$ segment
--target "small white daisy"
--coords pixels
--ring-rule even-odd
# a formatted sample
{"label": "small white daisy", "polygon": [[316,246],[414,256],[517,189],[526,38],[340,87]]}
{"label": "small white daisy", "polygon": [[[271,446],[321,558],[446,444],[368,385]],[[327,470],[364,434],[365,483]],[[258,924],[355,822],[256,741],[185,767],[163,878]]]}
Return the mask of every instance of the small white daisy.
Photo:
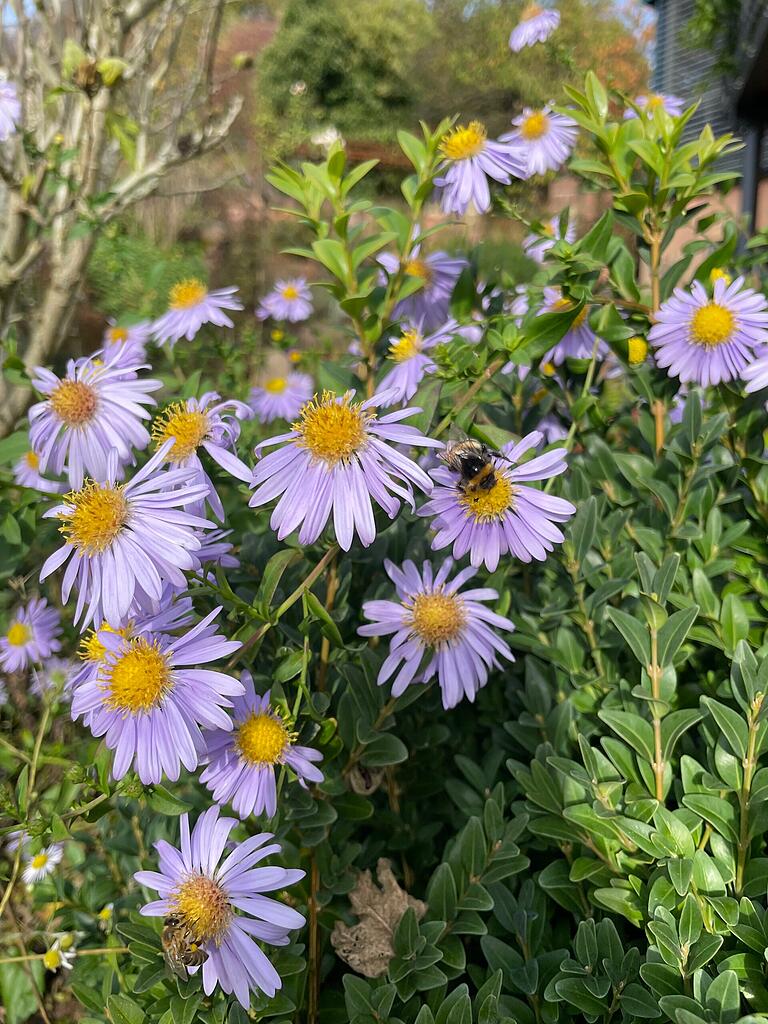
{"label": "small white daisy", "polygon": [[44,848],[37,853],[28,855],[22,877],[25,883],[30,884],[40,881],[49,875],[60,862],[63,856],[63,845],[57,843]]}

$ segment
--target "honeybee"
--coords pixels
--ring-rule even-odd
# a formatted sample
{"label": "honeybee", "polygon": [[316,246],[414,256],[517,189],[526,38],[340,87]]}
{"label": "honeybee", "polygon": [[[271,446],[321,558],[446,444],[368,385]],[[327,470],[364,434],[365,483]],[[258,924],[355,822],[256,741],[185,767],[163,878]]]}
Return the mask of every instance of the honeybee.
{"label": "honeybee", "polygon": [[469,438],[449,443],[445,450],[439,452],[438,457],[448,468],[462,476],[457,486],[466,494],[489,490],[496,484],[495,468],[493,458],[506,458],[503,454],[491,448],[485,443]]}
{"label": "honeybee", "polygon": [[161,933],[161,943],[166,963],[177,976],[184,980],[188,980],[188,968],[202,965],[207,959],[207,954],[203,951],[189,927],[178,915],[169,915],[164,920],[164,926]]}

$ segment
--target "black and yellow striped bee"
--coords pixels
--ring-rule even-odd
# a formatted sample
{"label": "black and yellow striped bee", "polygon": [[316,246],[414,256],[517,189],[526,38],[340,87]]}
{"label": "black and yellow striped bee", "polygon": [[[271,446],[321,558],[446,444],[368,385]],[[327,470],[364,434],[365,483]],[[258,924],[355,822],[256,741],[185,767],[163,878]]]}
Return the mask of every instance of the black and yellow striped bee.
{"label": "black and yellow striped bee", "polygon": [[458,486],[466,495],[492,489],[496,481],[494,457],[505,458],[503,454],[474,439],[467,438],[456,442],[449,443],[444,451],[438,452],[438,458],[450,469],[461,476]]}
{"label": "black and yellow striped bee", "polygon": [[182,918],[176,915],[169,915],[164,920],[164,926],[161,933],[161,943],[166,962],[172,971],[183,980],[188,980],[188,967],[201,966],[207,959],[207,955],[203,950],[189,927]]}

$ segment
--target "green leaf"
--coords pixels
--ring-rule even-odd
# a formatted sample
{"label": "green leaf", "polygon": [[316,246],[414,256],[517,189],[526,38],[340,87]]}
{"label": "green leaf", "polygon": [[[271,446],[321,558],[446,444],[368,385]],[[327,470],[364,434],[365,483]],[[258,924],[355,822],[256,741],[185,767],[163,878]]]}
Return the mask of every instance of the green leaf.
{"label": "green leaf", "polygon": [[457,909],[457,891],[453,872],[449,864],[441,863],[433,874],[428,885],[426,896],[429,909],[429,918],[450,923],[456,915]]}
{"label": "green leaf", "polygon": [[591,496],[580,508],[572,523],[570,535],[574,550],[574,557],[579,566],[583,563],[594,541],[597,523],[597,502],[595,497]]}
{"label": "green leaf", "polygon": [[163,815],[176,816],[180,815],[191,810],[191,805],[178,798],[162,786],[158,785],[154,785],[151,792],[148,797],[148,803],[152,809]]}
{"label": "green leaf", "polygon": [[650,639],[647,631],[636,618],[614,607],[608,607],[605,612],[627,642],[638,661],[646,668],[650,662]]}
{"label": "green leaf", "polygon": [[145,1014],[139,1005],[127,996],[123,995],[111,995],[107,1001],[107,1006],[113,1024],[141,1024],[145,1019]]}
{"label": "green leaf", "polygon": [[644,988],[636,983],[630,983],[623,990],[621,994],[621,1006],[623,1011],[636,1017],[652,1019],[661,1015],[657,1000]]}
{"label": "green leaf", "polygon": [[723,600],[720,616],[720,624],[727,651],[734,651],[739,641],[747,638],[749,631],[749,619],[744,605],[738,596],[730,592]]}
{"label": "green leaf", "polygon": [[608,1003],[591,992],[588,986],[589,979],[585,978],[566,977],[555,981],[554,988],[557,995],[584,1013],[595,1016],[601,1016],[606,1014],[608,1010]]}
{"label": "green leaf", "polygon": [[321,624],[321,628],[323,633],[331,642],[334,646],[343,647],[344,643],[337,625],[323,604],[312,591],[308,590],[305,593],[308,608],[315,617]]}
{"label": "green leaf", "polygon": [[283,549],[271,557],[264,568],[257,593],[256,603],[262,602],[267,608],[271,603],[282,576],[289,567],[301,559],[301,552],[290,549]]}
{"label": "green leaf", "polygon": [[[43,969],[40,961],[29,963],[32,974],[31,978],[20,964],[0,964],[0,1004],[4,1010],[6,1024],[21,1024],[35,1013],[37,1006],[33,985],[37,983],[38,989],[43,990]],[[103,1011],[103,1003],[99,1003],[98,1010]],[[95,1009],[92,1005],[88,1009]]]}
{"label": "green leaf", "polygon": [[725,838],[734,843],[738,843],[738,818],[736,810],[728,801],[717,797],[700,794],[688,794],[683,797],[683,804],[708,822]]}
{"label": "green leaf", "polygon": [[669,620],[660,628],[658,635],[658,661],[661,666],[671,665],[675,655],[686,638],[690,629],[698,615],[699,609],[697,604],[677,612],[670,616]]}
{"label": "green leaf", "polygon": [[345,247],[339,240],[327,238],[316,240],[312,244],[312,249],[317,260],[338,279],[343,282],[348,281],[349,273],[347,263],[347,252]]}
{"label": "green leaf", "polygon": [[682,709],[671,712],[663,718],[661,724],[662,746],[663,761],[669,761],[673,755],[677,742],[684,733],[703,718],[703,713],[693,709]]}
{"label": "green leaf", "polygon": [[389,733],[379,733],[374,738],[365,748],[361,758],[363,764],[371,767],[395,764],[405,761],[408,757],[408,751],[404,743],[397,737]]}
{"label": "green leaf", "polygon": [[654,761],[654,738],[651,724],[632,712],[600,710],[597,716],[603,721],[623,739],[638,753],[650,763]]}
{"label": "green leaf", "polygon": [[739,713],[718,701],[712,698],[705,696],[701,698],[701,703],[712,716],[734,754],[740,758],[745,758],[747,754],[749,734],[748,725]]}

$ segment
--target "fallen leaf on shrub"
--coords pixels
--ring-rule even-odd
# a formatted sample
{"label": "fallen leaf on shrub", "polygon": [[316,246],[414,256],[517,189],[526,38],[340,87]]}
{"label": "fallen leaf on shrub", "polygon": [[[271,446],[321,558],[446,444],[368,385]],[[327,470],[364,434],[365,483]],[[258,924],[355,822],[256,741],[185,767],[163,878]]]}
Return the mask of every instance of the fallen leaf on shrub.
{"label": "fallen leaf on shrub", "polygon": [[350,903],[359,920],[356,925],[347,925],[340,921],[336,922],[331,937],[332,944],[338,955],[354,970],[367,977],[374,978],[384,974],[393,955],[392,939],[396,928],[404,912],[411,906],[419,920],[426,913],[426,904],[410,895],[401,888],[393,874],[390,860],[381,857],[377,864],[378,887],[374,881],[370,871],[361,872],[356,885],[349,895]]}

